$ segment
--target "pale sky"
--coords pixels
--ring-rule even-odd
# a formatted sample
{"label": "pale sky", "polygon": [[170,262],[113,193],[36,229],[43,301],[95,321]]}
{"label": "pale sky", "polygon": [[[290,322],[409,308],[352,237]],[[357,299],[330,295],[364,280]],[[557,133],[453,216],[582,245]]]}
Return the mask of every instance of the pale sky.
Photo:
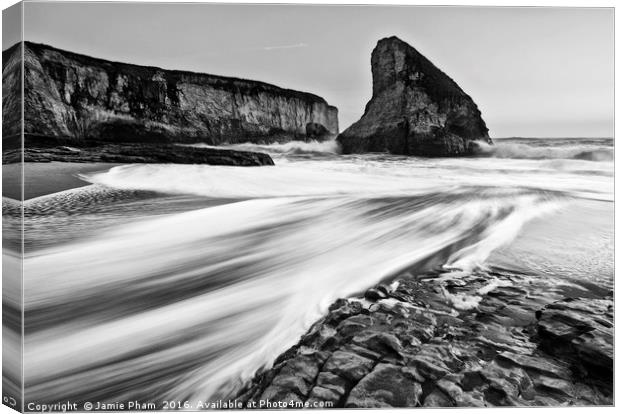
{"label": "pale sky", "polygon": [[[614,73],[613,68],[613,10],[609,8],[503,8],[388,6],[329,6],[86,3],[27,2],[25,6],[25,39],[105,59],[265,81],[283,87],[315,93],[338,107],[341,131],[360,118],[371,95],[370,55],[379,38],[396,35],[417,49],[457,82],[477,103],[493,137],[519,136],[546,137],[613,136]],[[16,39],[3,39],[3,48],[10,46]]]}

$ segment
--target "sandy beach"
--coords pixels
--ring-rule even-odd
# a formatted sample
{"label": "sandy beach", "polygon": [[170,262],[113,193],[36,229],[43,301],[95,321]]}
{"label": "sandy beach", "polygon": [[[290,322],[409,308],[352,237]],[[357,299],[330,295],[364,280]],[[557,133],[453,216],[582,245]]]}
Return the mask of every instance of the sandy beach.
{"label": "sandy beach", "polygon": [[[89,185],[89,183],[78,178],[78,174],[107,170],[119,164],[109,163],[77,163],[51,162],[49,163],[24,163],[24,198],[25,200],[70,189]],[[19,200],[21,195],[20,182],[20,178],[22,163],[2,165],[2,175],[3,197],[7,197]]]}

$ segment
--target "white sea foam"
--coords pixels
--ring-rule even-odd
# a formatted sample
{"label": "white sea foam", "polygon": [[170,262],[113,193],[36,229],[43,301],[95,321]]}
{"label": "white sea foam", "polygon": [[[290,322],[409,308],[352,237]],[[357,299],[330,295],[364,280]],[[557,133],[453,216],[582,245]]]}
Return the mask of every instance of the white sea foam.
{"label": "white sea foam", "polygon": [[[525,224],[577,197],[613,200],[612,163],[567,159],[544,160],[496,158],[430,159],[395,157],[383,154],[337,156],[321,155],[319,159],[298,159],[294,151],[317,151],[294,144],[268,146],[269,153],[278,154],[275,167],[245,168],[197,165],[128,165],[82,176],[95,185],[27,201],[27,226],[37,226],[37,214],[44,214],[45,223],[67,216],[65,205],[110,206],[97,216],[89,210],[77,219],[79,227],[92,220],[109,224],[109,228],[69,242],[27,252],[24,263],[28,332],[25,343],[26,397],[33,401],[56,401],[75,394],[90,400],[162,399],[201,400],[232,396],[260,367],[271,364],[277,355],[295,342],[335,299],[357,293],[402,270],[431,259],[446,266],[445,278],[454,280],[483,266],[492,252],[512,242]],[[131,204],[132,211],[144,209],[143,217],[121,225],[110,217],[112,210],[127,208],[124,189],[196,196],[194,202],[206,202],[205,197],[236,201],[217,206],[151,216],[152,201]],[[499,285],[493,279],[470,295],[445,293],[456,309],[476,308],[482,297]],[[308,143],[322,147],[334,143]]]}
{"label": "white sea foam", "polygon": [[[28,321],[41,327],[27,336],[25,347],[26,375],[35,386],[27,388],[28,398],[45,401],[72,393],[101,397],[96,390],[103,390],[118,399],[132,398],[137,390],[131,386],[141,376],[157,376],[160,387],[153,391],[153,398],[186,398],[191,400],[230,396],[241,384],[299,338],[335,299],[355,293],[410,265],[433,255],[454,243],[479,246],[460,255],[462,260],[493,249],[492,243],[504,242],[491,230],[502,231],[501,223],[509,219],[512,226],[522,225],[531,215],[518,213],[521,209],[540,208],[551,201],[545,193],[476,189],[452,195],[363,199],[346,194],[324,198],[306,197],[284,197],[249,200],[144,221],[111,229],[87,240],[41,250],[26,256],[26,311],[34,315]],[[81,308],[79,316],[68,320],[62,309]],[[174,369],[179,360],[188,366],[181,374]],[[74,374],[93,365],[100,366],[97,370]],[[141,395],[148,395],[148,389],[140,388]]]}
{"label": "white sea foam", "polygon": [[454,308],[462,311],[467,310],[473,309],[477,307],[482,299],[482,296],[466,294],[462,293],[453,294],[449,292],[444,288],[442,288],[443,294],[446,299],[451,303]]}
{"label": "white sea foam", "polygon": [[321,141],[311,140],[309,141],[291,141],[282,143],[266,144],[242,143],[243,144],[224,145],[216,147],[205,144],[192,144],[187,146],[199,148],[226,148],[245,151],[264,152],[277,156],[280,155],[302,155],[306,154],[311,155],[331,154],[334,155],[340,153],[340,146],[336,140],[329,140]]}
{"label": "white sea foam", "polygon": [[151,165],[130,165],[114,167],[108,172],[83,176],[84,180],[118,189],[128,189],[158,191],[175,194],[191,194],[219,198],[243,198],[338,195],[351,194],[394,194],[416,189],[429,189],[433,184],[418,183],[411,178],[399,177],[389,180],[383,176],[344,170],[338,171],[321,170],[305,165],[287,165],[259,168],[247,168],[195,165]]}
{"label": "white sea foam", "polygon": [[613,200],[613,181],[609,179],[613,171],[613,164],[570,160],[571,165],[548,165],[553,161],[486,159],[483,165],[478,159],[447,159],[391,158],[382,156],[364,157],[353,156],[334,160],[282,162],[273,167],[250,168],[198,165],[142,164],[119,166],[103,173],[83,174],[82,178],[90,182],[118,189],[145,190],[176,194],[191,194],[219,198],[239,198],[305,196],[356,195],[410,195],[433,191],[453,191],[464,185],[506,188],[512,191],[521,187],[531,187],[543,190],[560,191],[574,196],[606,200]]}
{"label": "white sea foam", "polygon": [[485,142],[479,140],[476,144],[479,155],[487,155],[499,158],[530,159],[569,159],[606,162],[613,161],[613,148],[604,148],[600,146],[588,145],[575,145],[555,147],[551,146],[534,146],[521,143],[505,143],[498,140],[493,146]]}
{"label": "white sea foam", "polygon": [[513,284],[510,282],[505,280],[501,280],[497,278],[492,278],[491,281],[484,286],[478,289],[477,292],[480,295],[485,295],[499,287],[503,287],[510,286]]}

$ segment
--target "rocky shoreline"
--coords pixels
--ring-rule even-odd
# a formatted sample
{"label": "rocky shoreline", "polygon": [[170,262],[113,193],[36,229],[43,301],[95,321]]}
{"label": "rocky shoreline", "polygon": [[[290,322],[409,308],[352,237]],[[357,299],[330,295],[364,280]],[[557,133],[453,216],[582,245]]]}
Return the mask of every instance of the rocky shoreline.
{"label": "rocky shoreline", "polygon": [[[195,164],[238,166],[262,166],[275,165],[269,154],[252,152],[210,148],[198,148],[169,144],[148,144],[124,143],[122,144],[106,144],[78,148],[73,146],[37,147],[28,147],[23,150],[24,162],[49,162],[53,161],[91,163],[95,162],[118,163],[162,163]],[[21,161],[22,149],[8,149],[3,151],[3,164],[9,164]]]}
{"label": "rocky shoreline", "polygon": [[524,275],[497,269],[456,278],[437,272],[414,276],[408,273],[399,277],[389,285],[381,284],[367,291],[363,297],[336,300],[324,318],[314,324],[298,343],[279,356],[272,367],[258,374],[237,398],[244,402],[266,400],[302,404],[308,407],[325,406],[359,408],[394,407],[443,407],[613,405],[613,291]]}

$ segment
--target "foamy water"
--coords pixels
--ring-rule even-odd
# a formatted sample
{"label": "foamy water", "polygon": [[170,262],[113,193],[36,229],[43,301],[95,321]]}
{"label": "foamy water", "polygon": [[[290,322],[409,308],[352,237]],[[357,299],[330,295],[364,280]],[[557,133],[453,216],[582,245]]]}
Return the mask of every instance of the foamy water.
{"label": "foamy water", "polygon": [[[506,249],[532,219],[551,219],[581,199],[613,201],[613,162],[555,157],[536,159],[531,157],[505,158],[501,149],[487,150],[484,158],[426,159],[378,154],[340,156],[334,143],[292,143],[271,146],[239,145],[233,148],[269,151],[274,158],[275,167],[246,168],[188,165],[129,165],[82,177],[94,185],[26,201],[27,228],[40,241],[62,228],[62,242],[54,244],[32,241],[25,260],[26,364],[26,401],[89,400],[114,401],[137,399],[148,401],[209,399],[232,396],[259,368],[270,365],[278,354],[294,343],[336,298],[353,295],[409,267],[442,266],[450,278],[487,266],[489,257],[499,249]],[[478,294],[488,294],[498,282],[492,279]],[[612,148],[608,141],[598,143],[604,152]],[[476,306],[475,297],[458,303]]]}

